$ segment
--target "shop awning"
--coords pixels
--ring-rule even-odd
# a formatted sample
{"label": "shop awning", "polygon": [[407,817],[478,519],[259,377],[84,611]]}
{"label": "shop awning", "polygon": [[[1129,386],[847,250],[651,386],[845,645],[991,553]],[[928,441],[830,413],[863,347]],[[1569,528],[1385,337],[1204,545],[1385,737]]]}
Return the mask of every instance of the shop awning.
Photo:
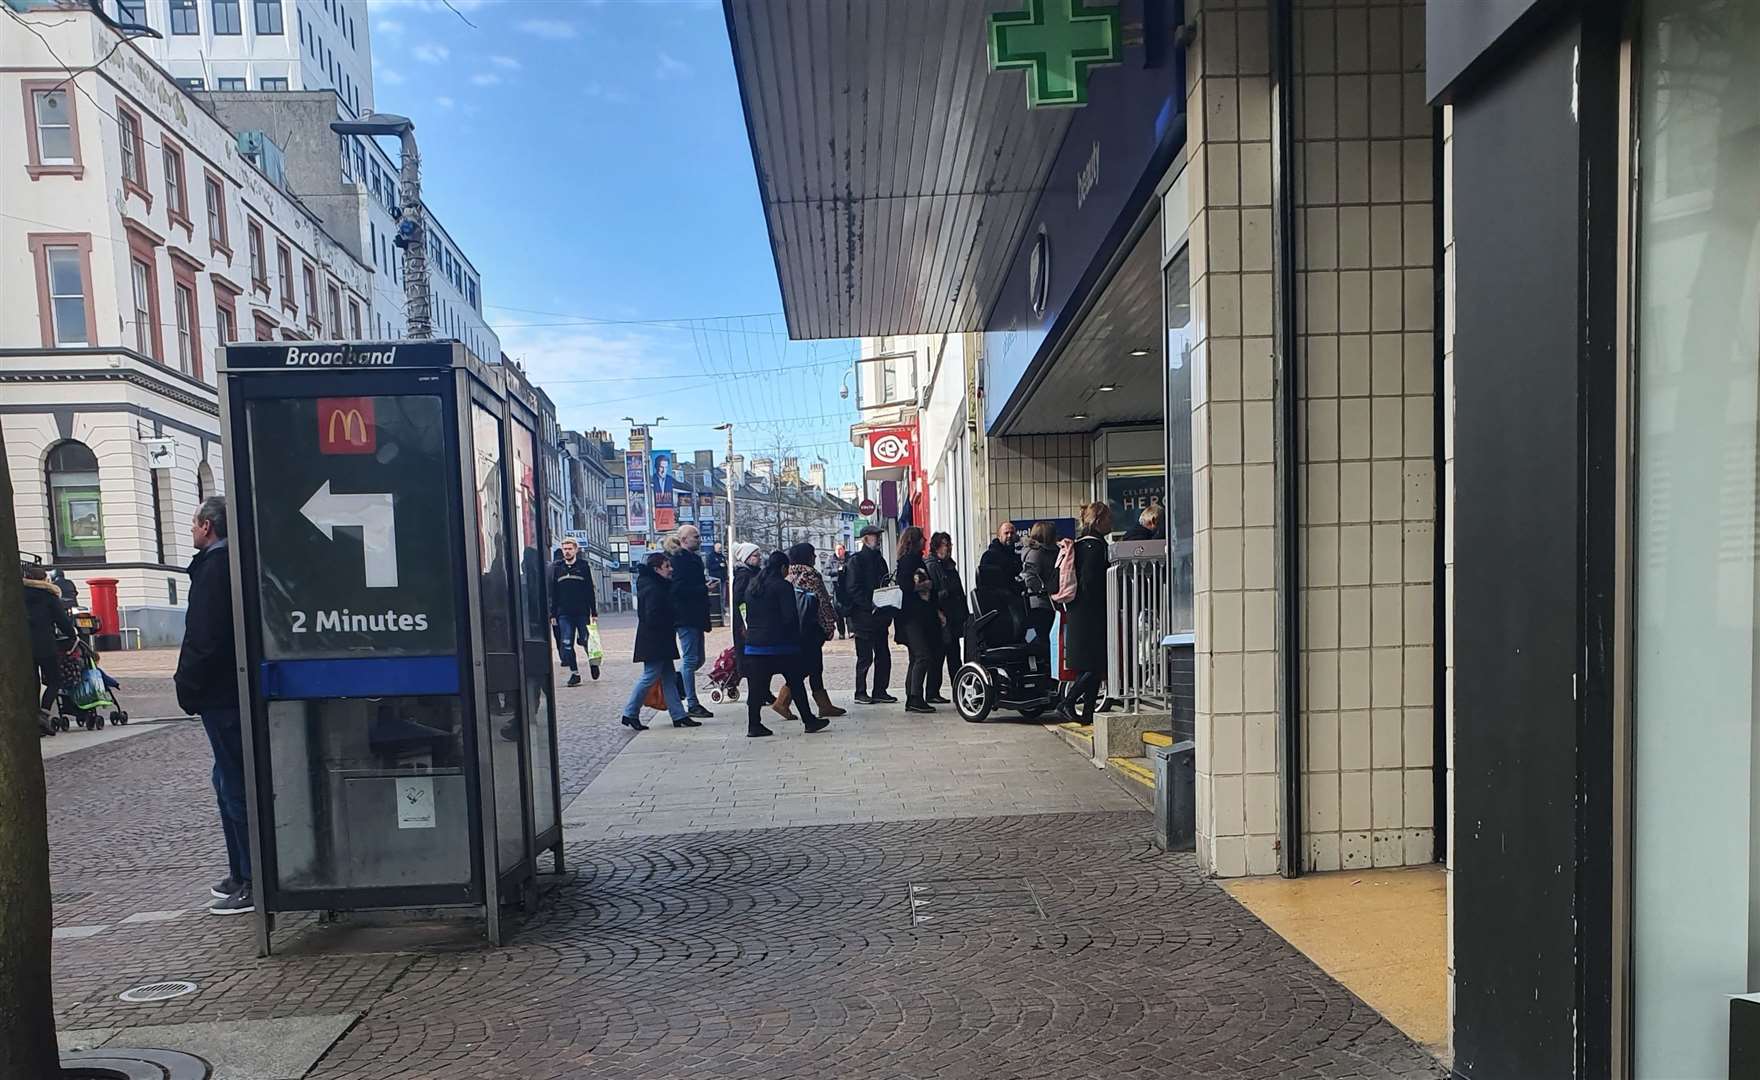
{"label": "shop awning", "polygon": [[985,31],[987,13],[1011,6],[1012,0],[723,0],[790,336],[811,339],[981,330],[1068,125],[1070,110],[1028,110],[1020,72],[988,72]]}

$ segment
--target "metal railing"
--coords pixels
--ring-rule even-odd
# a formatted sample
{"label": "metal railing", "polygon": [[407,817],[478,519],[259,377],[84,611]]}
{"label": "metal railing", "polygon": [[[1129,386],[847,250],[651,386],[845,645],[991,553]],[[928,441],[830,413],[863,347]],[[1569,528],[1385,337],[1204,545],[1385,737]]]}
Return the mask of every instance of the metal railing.
{"label": "metal railing", "polygon": [[1170,591],[1166,541],[1162,540],[1121,541],[1111,546],[1111,563],[1106,573],[1108,610],[1114,616],[1107,621],[1108,696],[1119,701],[1127,711],[1170,708],[1163,638],[1170,632],[1169,603]]}

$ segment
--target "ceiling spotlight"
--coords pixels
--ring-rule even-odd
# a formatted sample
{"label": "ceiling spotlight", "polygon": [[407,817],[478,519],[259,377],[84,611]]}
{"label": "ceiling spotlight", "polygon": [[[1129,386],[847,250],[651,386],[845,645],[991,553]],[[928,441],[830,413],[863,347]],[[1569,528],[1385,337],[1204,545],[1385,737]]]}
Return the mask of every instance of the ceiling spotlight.
{"label": "ceiling spotlight", "polygon": [[1088,414],[1084,413],[1076,413],[1069,416],[1070,419],[1079,421],[1088,419]]}
{"label": "ceiling spotlight", "polygon": [[1111,392],[1116,391],[1117,387],[1116,384],[1102,384],[1096,387],[1097,392]]}
{"label": "ceiling spotlight", "polygon": [[1130,350],[1129,355],[1132,357],[1144,357],[1149,354],[1149,350],[1145,348],[1138,348]]}

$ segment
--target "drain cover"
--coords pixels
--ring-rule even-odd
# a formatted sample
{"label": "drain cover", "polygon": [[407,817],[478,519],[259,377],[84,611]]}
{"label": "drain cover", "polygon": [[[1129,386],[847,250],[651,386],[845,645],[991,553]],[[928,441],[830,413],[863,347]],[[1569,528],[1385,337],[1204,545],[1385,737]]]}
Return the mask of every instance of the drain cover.
{"label": "drain cover", "polygon": [[1047,916],[1032,886],[1022,879],[956,879],[913,882],[908,886],[912,925],[993,923],[1044,920]]}
{"label": "drain cover", "polygon": [[186,981],[165,981],[147,984],[130,989],[119,995],[121,1001],[133,1003],[148,1003],[168,1000],[195,992],[198,988],[195,983]]}

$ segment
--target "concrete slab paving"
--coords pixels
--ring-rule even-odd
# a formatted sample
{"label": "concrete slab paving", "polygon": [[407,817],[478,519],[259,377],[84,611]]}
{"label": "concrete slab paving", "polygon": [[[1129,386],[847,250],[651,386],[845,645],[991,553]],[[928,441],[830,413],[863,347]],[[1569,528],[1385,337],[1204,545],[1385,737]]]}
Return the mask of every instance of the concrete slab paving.
{"label": "concrete slab paving", "polygon": [[359,1011],[339,1014],[142,1026],[114,1030],[110,1038],[96,1046],[165,1049],[172,1049],[208,1060],[213,1069],[210,1080],[302,1080],[319,1060],[360,1018]]}

